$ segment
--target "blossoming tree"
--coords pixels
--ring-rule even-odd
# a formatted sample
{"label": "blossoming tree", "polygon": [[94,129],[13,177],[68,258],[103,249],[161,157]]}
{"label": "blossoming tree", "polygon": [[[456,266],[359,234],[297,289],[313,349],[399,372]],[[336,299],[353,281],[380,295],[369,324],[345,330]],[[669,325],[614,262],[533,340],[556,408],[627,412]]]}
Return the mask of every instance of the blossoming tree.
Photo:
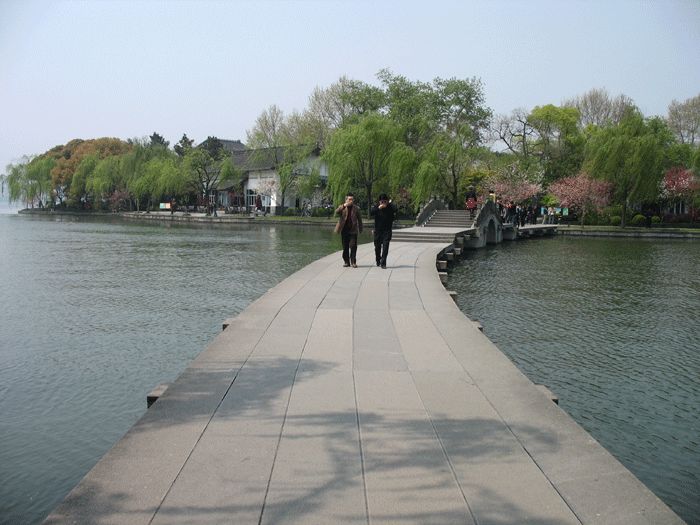
{"label": "blossoming tree", "polygon": [[662,196],[672,200],[689,200],[693,198],[700,189],[700,183],[691,170],[680,167],[670,168],[664,175],[662,183]]}
{"label": "blossoming tree", "polygon": [[575,210],[579,213],[582,226],[583,224],[585,215],[591,212],[600,210],[609,203],[612,188],[612,184],[608,182],[591,178],[586,173],[580,173],[577,175],[565,178],[557,181],[550,185],[549,192],[557,198],[561,206],[571,208]]}

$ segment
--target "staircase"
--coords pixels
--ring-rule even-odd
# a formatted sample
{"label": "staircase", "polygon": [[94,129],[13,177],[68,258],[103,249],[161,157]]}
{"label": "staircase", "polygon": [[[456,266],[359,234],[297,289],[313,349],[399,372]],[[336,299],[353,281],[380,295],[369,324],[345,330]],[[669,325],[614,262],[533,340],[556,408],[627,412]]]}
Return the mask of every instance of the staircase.
{"label": "staircase", "polygon": [[428,227],[439,227],[470,229],[473,226],[475,219],[471,219],[468,211],[464,210],[438,210],[421,226]]}
{"label": "staircase", "polygon": [[405,229],[394,230],[392,236],[392,240],[396,241],[413,242],[436,242],[450,244],[455,243],[455,237],[466,230],[470,230],[473,226],[474,220],[470,219],[469,212],[465,210],[437,210],[423,225]]}

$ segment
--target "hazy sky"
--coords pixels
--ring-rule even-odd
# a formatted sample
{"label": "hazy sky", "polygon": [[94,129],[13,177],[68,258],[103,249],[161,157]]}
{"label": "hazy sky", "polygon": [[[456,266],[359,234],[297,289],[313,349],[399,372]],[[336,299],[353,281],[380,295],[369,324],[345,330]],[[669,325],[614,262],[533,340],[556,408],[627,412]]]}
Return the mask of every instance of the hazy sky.
{"label": "hazy sky", "polygon": [[429,81],[436,77],[481,78],[488,104],[496,114],[562,101],[595,88],[606,88],[611,95],[629,95],[646,115],[665,115],[671,99],[682,101],[700,94],[700,0],[632,1],[496,1],[293,1],[62,1],[0,0],[0,171],[26,154],[37,154],[74,138],[143,137],[157,131],[173,144],[185,133],[198,142],[210,135],[242,141],[262,110],[275,103],[286,112],[304,109],[314,86],[327,87],[343,75],[376,84],[376,72],[385,67],[412,80]]}

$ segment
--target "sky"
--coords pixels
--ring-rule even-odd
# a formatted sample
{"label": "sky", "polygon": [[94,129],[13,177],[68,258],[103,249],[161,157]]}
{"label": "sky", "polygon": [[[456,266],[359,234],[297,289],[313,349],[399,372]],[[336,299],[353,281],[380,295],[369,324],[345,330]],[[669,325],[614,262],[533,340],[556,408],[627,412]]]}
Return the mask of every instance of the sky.
{"label": "sky", "polygon": [[242,141],[262,111],[274,104],[287,113],[304,110],[315,87],[326,88],[343,76],[378,85],[376,74],[384,67],[413,81],[429,82],[435,78],[480,78],[488,105],[496,115],[546,104],[558,104],[595,88],[605,88],[612,97],[621,94],[631,97],[646,116],[665,115],[671,100],[683,101],[700,94],[700,0],[555,0],[428,1],[360,0],[159,1],[155,0],[0,0],[0,175],[6,165],[77,138],[117,137],[122,139],[146,137],[156,131],[174,145],[184,133],[197,143],[209,136]]}

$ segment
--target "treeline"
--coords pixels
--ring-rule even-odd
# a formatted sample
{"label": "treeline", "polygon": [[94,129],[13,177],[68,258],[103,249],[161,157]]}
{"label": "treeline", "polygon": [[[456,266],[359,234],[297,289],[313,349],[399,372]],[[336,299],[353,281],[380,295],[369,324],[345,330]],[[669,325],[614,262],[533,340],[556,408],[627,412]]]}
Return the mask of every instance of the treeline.
{"label": "treeline", "polygon": [[[315,88],[304,111],[285,114],[275,105],[263,110],[246,136],[248,148],[298,152],[275,160],[280,181],[265,191],[308,195],[319,185],[293,166],[314,148],[330,166],[327,195],[338,203],[347,191],[353,191],[366,207],[379,192],[389,192],[400,207],[412,211],[432,197],[441,197],[455,207],[461,206],[467,189],[472,186],[482,195],[494,190],[502,200],[520,202],[536,199],[538,204],[566,206],[575,209],[582,219],[609,221],[618,214],[623,225],[631,208],[652,210],[657,214],[670,203],[681,200],[692,213],[700,206],[698,188],[700,168],[700,95],[682,102],[672,101],[665,116],[644,116],[627,95],[611,96],[604,90],[595,89],[562,103],[515,110],[509,115],[496,115],[486,106],[482,83],[478,78],[414,81],[382,69],[375,85],[343,77],[327,88]],[[74,141],[18,164],[8,166],[6,175],[11,198],[29,203],[48,202],[78,207],[96,203],[113,206],[147,207],[168,195],[186,201],[208,194],[224,181],[240,183],[241,176],[216,137],[210,137],[196,148],[186,135],[172,148],[155,132],[148,140],[105,139]]]}
{"label": "treeline", "polygon": [[240,179],[240,172],[235,169],[221,142],[215,137],[209,137],[196,148],[186,135],[171,149],[162,136],[154,132],[149,139],[132,139],[125,141],[115,138],[103,138],[87,140],[76,139],[37,156],[7,167],[6,180],[10,201],[21,201],[30,206],[78,209],[132,209],[151,208],[161,200],[180,197],[183,201],[196,200],[199,195],[209,195],[219,182]]}

